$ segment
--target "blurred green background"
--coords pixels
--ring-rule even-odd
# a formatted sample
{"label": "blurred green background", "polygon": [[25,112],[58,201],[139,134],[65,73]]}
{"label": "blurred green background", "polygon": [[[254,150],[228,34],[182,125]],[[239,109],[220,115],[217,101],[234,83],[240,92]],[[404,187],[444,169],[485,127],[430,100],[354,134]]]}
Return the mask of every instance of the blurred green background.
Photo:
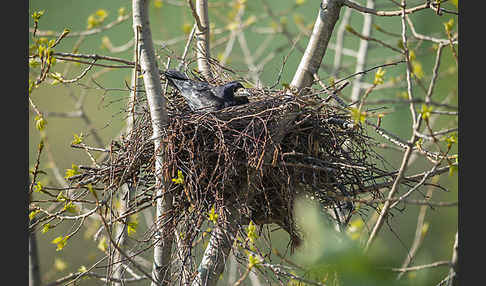
{"label": "blurred green background", "polygon": [[[49,80],[31,93],[31,98],[42,112],[74,112],[76,100],[81,96],[85,96],[84,110],[91,121],[92,126],[99,134],[106,146],[113,138],[117,137],[124,126],[124,108],[129,92],[115,89],[126,89],[125,82],[130,83],[131,69],[115,69],[107,71],[103,68],[95,66],[81,82],[94,88],[90,77],[98,74],[95,81],[111,91],[75,85],[50,85]],[[256,51],[269,35],[260,31],[274,31],[283,25],[295,37],[300,32],[296,22],[303,22],[304,26],[311,25],[316,17],[320,1],[267,1],[276,18],[266,17],[262,1],[247,1],[243,21],[255,15],[259,19],[244,31],[250,51]],[[86,30],[88,17],[100,8],[109,13],[104,23],[115,21],[121,7],[131,11],[131,1],[121,0],[76,1],[30,0],[29,5],[29,15],[40,10],[46,11],[39,23],[39,30],[50,30],[61,32],[68,27],[72,32]],[[49,164],[49,153],[62,174],[74,163],[87,165],[91,162],[84,152],[69,146],[74,134],[87,134],[85,144],[97,145],[83,119],[52,116],[48,115],[46,133],[49,152],[42,153],[40,168],[48,173],[40,178],[45,185],[58,186]],[[84,240],[82,232],[76,241],[70,241],[63,251],[56,252],[51,240],[73,228],[68,222],[45,234],[37,233],[41,262],[41,273],[44,284],[76,270],[82,265],[89,266],[103,255],[89,236]],[[160,68],[166,65],[168,55],[181,56],[193,19],[185,1],[150,1],[150,22]],[[421,248],[413,264],[417,265],[450,259],[457,225],[457,207],[428,209],[426,220],[429,227]],[[396,210],[389,226],[385,225],[374,246],[384,256],[389,266],[400,267],[413,241],[419,206],[407,205],[400,211]],[[121,46],[134,37],[130,19],[97,35],[87,36],[78,48],[78,53],[107,55],[132,60],[132,48],[120,53],[110,53],[103,45],[103,38],[108,37],[113,46]],[[443,51],[440,73],[433,100],[439,103],[448,98],[447,104],[457,106],[457,66],[448,46]],[[275,83],[284,58],[291,51],[289,41],[282,33],[277,32],[256,63],[260,62],[271,53],[276,54],[264,67],[260,75],[264,86],[270,86]],[[382,127],[406,140],[411,136],[409,105],[405,104],[382,104],[389,113],[383,118]],[[449,14],[438,16],[430,9],[412,15],[416,30],[423,34],[446,38],[443,23],[453,18],[457,24],[457,17]],[[377,90],[372,93],[370,100],[388,99],[399,100],[401,92],[406,91],[403,77],[405,65],[386,67],[385,81],[398,80],[397,84],[391,88]],[[423,81],[427,87],[430,80],[435,59],[435,52],[431,43],[413,40],[409,34],[410,47],[415,52],[417,61],[421,63],[424,74]],[[210,20],[216,29],[227,27],[235,13],[235,1],[210,1]],[[448,272],[447,266],[433,269],[414,272],[403,279],[415,285],[429,285],[438,283]],[[433,201],[457,201],[458,194],[457,174],[441,176],[438,182],[447,188],[448,192],[433,190]],[[371,67],[397,58],[397,54],[371,41],[366,67]],[[34,166],[40,137],[34,121],[35,114],[31,109],[29,121],[29,157],[30,167]],[[236,42],[226,64],[243,77],[248,69],[238,42]],[[299,50],[294,50],[289,56],[282,74],[281,84],[290,82],[301,56]],[[374,17],[374,23],[387,31],[397,34],[401,34],[401,23],[398,17]],[[62,72],[68,70],[64,77],[70,79],[76,77],[84,69],[84,65],[56,63],[53,71]],[[379,153],[395,168],[399,167],[402,155],[394,150],[378,149]],[[457,116],[441,116],[434,124],[436,130],[457,127]],[[62,52],[72,52],[80,37],[71,37],[63,40],[54,50]],[[355,58],[343,56],[343,68],[336,77],[341,78],[354,72]],[[399,37],[389,36],[373,28],[372,36],[397,47]],[[419,159],[408,169],[407,174],[412,174],[430,169],[431,164]],[[344,44],[346,48],[358,50],[359,39],[345,32]],[[350,25],[360,33],[363,16],[353,11]],[[391,1],[376,1],[377,9],[389,10],[396,9]],[[211,49],[212,57],[221,57],[226,46],[225,42]],[[329,49],[323,60],[323,65],[332,65],[335,53]],[[211,38],[213,45],[231,33],[227,30]],[[332,75],[322,68],[318,75],[326,84]],[[278,244],[285,246],[287,238],[285,234],[277,231]],[[424,99],[424,92],[414,84],[414,96]],[[164,47],[160,43],[185,36],[175,44]],[[371,72],[363,77],[363,81],[371,83],[375,72]],[[305,49],[308,37],[302,36],[298,44]],[[424,1],[406,1],[411,7]],[[452,4],[445,2],[444,7],[457,10]],[[349,95],[351,88],[345,88],[343,92],[345,96]],[[102,284],[90,278],[89,285]],[[36,78],[35,69],[31,69],[31,79]],[[178,63],[173,57],[171,67],[175,67]],[[422,193],[426,193],[427,187],[422,187]],[[29,27],[33,27],[33,22],[30,18]],[[377,137],[371,130],[368,135]],[[67,267],[60,267],[60,261]],[[457,154],[457,146],[452,151]],[[419,195],[413,198],[424,199]],[[192,50],[188,56],[193,57]],[[355,1],[364,5],[363,1]]]}

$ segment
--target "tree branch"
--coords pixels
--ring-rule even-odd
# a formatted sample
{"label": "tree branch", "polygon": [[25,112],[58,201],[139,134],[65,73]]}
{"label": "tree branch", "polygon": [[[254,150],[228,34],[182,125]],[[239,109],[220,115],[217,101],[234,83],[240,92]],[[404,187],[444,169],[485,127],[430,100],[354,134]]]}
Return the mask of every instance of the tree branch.
{"label": "tree branch", "polygon": [[344,1],[342,0],[322,0],[314,27],[306,49],[292,80],[291,85],[299,90],[311,86],[314,79],[314,74],[318,70],[326,51],[335,25],[339,17],[340,11]]}

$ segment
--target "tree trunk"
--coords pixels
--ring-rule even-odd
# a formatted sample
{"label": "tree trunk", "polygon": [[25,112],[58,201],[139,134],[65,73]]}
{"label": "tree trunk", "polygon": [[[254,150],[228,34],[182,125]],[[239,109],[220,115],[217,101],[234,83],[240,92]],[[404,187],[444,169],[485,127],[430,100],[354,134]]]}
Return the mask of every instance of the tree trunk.
{"label": "tree trunk", "polygon": [[[141,86],[140,85],[140,80],[138,80],[138,74],[136,66],[132,72],[131,86],[132,88],[127,106],[130,113],[126,120],[126,125],[125,134],[130,137],[136,117],[138,107],[140,106],[135,103],[139,100]],[[127,211],[132,195],[132,190],[130,186],[125,184],[121,186],[120,198],[121,206],[119,211],[120,215]],[[116,241],[121,249],[124,247],[127,235],[127,228],[128,218],[124,218],[117,227],[116,232]],[[114,261],[115,263],[113,277],[116,279],[123,279],[123,263],[118,263],[123,257],[119,252],[115,250]],[[138,59],[137,49],[135,47],[134,52],[134,62],[137,63]],[[120,286],[123,284],[119,282],[114,282],[113,286]]]}
{"label": "tree trunk", "polygon": [[168,213],[172,207],[172,196],[169,194],[164,194],[166,183],[162,172],[163,162],[162,150],[165,148],[162,139],[164,130],[168,122],[165,99],[162,95],[162,90],[159,72],[154,51],[148,15],[148,0],[133,0],[132,4],[133,20],[133,27],[135,35],[139,37],[138,43],[140,54],[140,63],[152,124],[153,133],[152,138],[154,142],[156,189],[156,195],[158,198],[156,202],[156,226],[154,238],[154,255],[152,275],[153,279],[159,283],[152,283],[152,286],[159,285],[170,285],[170,263],[172,242],[173,238],[172,231],[169,231],[162,235],[162,219],[163,215]]}
{"label": "tree trunk", "polygon": [[210,240],[206,248],[201,262],[199,266],[197,275],[192,284],[192,286],[213,286],[217,284],[220,276],[223,272],[236,235],[237,229],[233,226],[238,225],[239,213],[233,206],[226,206],[229,212],[228,217],[226,221],[222,219],[220,221],[221,224],[217,226],[212,230]]}
{"label": "tree trunk", "polygon": [[[362,72],[365,68],[368,49],[368,40],[361,39],[357,57],[355,72]],[[351,95],[351,101],[353,102],[359,100],[360,96],[361,86],[361,82],[362,74],[358,74],[353,81],[353,85]],[[373,18],[371,14],[363,14],[364,19],[363,21],[363,25],[361,34],[365,37],[371,37],[371,29],[373,22]],[[366,7],[374,10],[374,0],[367,0]]]}
{"label": "tree trunk", "polygon": [[211,71],[209,62],[210,54],[210,29],[208,11],[208,5],[207,0],[196,0],[196,10],[198,19],[196,19],[197,24],[196,27],[196,45],[197,63],[199,71],[202,73],[207,80],[212,80],[213,77]]}
{"label": "tree trunk", "polygon": [[314,75],[318,70],[326,51],[335,25],[339,17],[340,11],[344,1],[342,0],[322,0],[321,6],[319,10],[317,18],[315,22],[313,30],[306,49],[290,85],[300,90],[311,86],[314,79]]}

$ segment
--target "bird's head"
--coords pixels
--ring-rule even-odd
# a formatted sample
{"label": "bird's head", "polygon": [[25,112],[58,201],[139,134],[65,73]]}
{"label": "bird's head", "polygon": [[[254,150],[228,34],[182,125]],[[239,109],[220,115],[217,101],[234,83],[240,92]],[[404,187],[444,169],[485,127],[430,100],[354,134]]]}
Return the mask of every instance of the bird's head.
{"label": "bird's head", "polygon": [[230,82],[225,85],[227,89],[228,88],[233,93],[239,89],[244,89],[244,87],[240,82],[236,81],[231,81],[233,82]]}
{"label": "bird's head", "polygon": [[224,85],[224,90],[223,94],[224,102],[224,107],[238,105],[245,104],[249,102],[247,98],[243,96],[235,96],[235,92],[239,89],[245,89],[244,87],[241,83],[237,81],[233,81],[228,83]]}

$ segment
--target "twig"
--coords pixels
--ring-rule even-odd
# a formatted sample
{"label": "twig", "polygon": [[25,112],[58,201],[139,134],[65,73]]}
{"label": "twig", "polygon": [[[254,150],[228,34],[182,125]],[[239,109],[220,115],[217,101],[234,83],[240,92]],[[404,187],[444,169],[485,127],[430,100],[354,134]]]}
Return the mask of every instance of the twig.
{"label": "twig", "polygon": [[397,272],[405,272],[421,270],[425,269],[438,267],[443,266],[447,266],[451,265],[451,262],[449,261],[438,261],[433,263],[422,265],[409,267],[403,268],[393,268],[390,270]]}
{"label": "twig", "polygon": [[[425,236],[423,231],[425,216],[427,212],[428,206],[423,204],[420,208],[418,217],[417,222],[414,240],[410,249],[401,267],[402,269],[407,267],[411,262],[415,256],[415,255]],[[432,189],[429,189],[426,196],[429,200],[433,194]],[[396,279],[399,280],[405,272],[402,272],[398,274]]]}
{"label": "twig", "polygon": [[403,11],[405,14],[409,14],[417,12],[425,9],[430,8],[430,1],[426,1],[426,3],[417,6],[412,8],[402,10],[388,11],[380,11],[373,9],[368,8],[361,6],[358,4],[349,0],[344,0],[344,5],[363,13],[367,13],[372,14],[378,16],[399,16],[403,15]]}
{"label": "twig", "polygon": [[190,33],[187,41],[182,55],[181,60],[178,65],[177,69],[179,70],[183,69],[182,68],[185,64],[185,60],[191,43],[194,37],[194,36],[196,29],[196,24],[194,24],[192,29]]}
{"label": "twig", "polygon": [[[131,17],[131,16],[130,12],[129,14],[123,16],[118,18],[118,19],[104,26],[96,28],[78,32],[71,32],[65,37],[87,36],[97,34],[104,31],[109,29],[127,20]],[[60,33],[53,31],[41,31],[37,30],[36,34],[37,36],[54,37],[58,37],[62,35],[62,33]],[[33,33],[34,29],[30,28],[29,28],[29,32]]]}

